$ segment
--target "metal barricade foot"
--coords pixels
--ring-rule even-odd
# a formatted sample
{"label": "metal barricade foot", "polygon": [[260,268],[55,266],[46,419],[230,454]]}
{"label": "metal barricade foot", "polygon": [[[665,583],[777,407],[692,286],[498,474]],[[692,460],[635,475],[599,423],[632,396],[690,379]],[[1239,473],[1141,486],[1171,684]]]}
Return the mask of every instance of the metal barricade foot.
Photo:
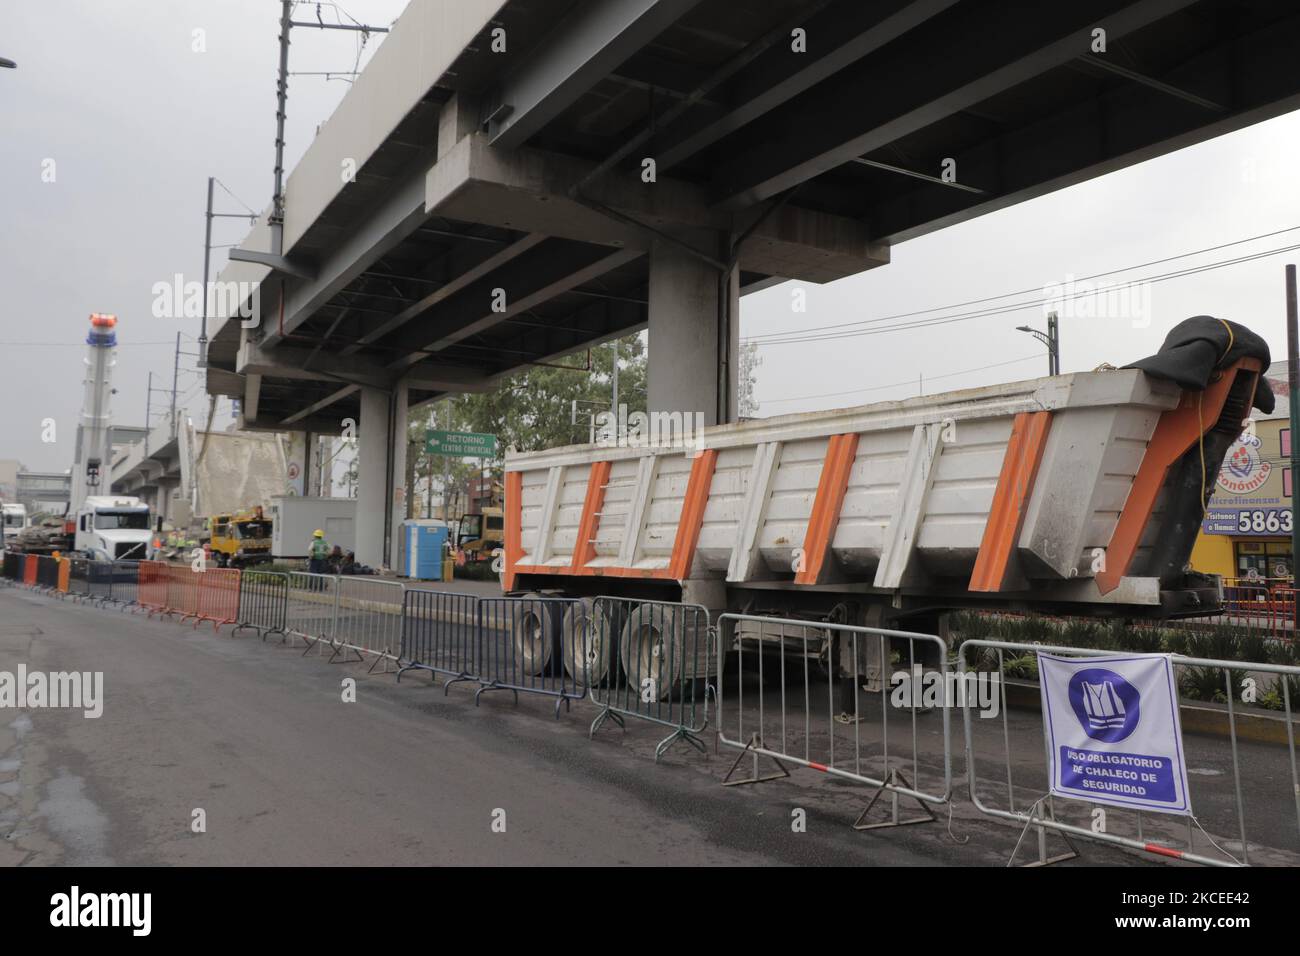
{"label": "metal barricade foot", "polygon": [[[475,682],[476,679],[466,674],[462,674],[445,680],[443,687],[445,696],[449,695],[449,689],[452,684],[462,682]],[[477,703],[477,693],[476,695],[476,705]],[[480,689],[479,693],[483,692]],[[436,674],[434,679],[436,680]]]}
{"label": "metal barricade foot", "polygon": [[659,762],[660,758],[677,740],[682,740],[699,751],[707,757],[707,748],[702,739],[696,734],[680,726],[671,734],[665,738],[657,745],[655,753],[655,763]]}
{"label": "metal barricade foot", "polygon": [[595,733],[600,727],[606,719],[612,719],[621,729],[626,730],[626,724],[623,717],[609,707],[605,707],[592,722],[589,732],[589,739],[593,738]]}
{"label": "metal barricade foot", "polygon": [[[494,690],[511,690],[514,696],[514,702],[517,707],[518,703],[518,691],[512,688],[491,683],[481,685],[475,696],[475,702],[476,708],[479,704],[479,699],[483,693]],[[452,681],[448,681],[447,686],[449,686]],[[457,678],[460,679],[471,679],[469,678]]]}
{"label": "metal barricade foot", "polygon": [[[724,786],[734,786],[758,783],[789,777],[790,773],[787,767],[778,759],[773,757],[768,758],[779,767],[780,773],[760,775],[759,766],[759,754],[757,748],[763,748],[763,743],[757,732],[752,736],[720,783]],[[750,777],[738,780],[730,780],[747,754],[751,755],[753,759],[753,771]]]}
{"label": "metal barricade foot", "polygon": [[[326,663],[365,663],[365,656],[359,650],[341,642],[331,642],[332,652],[330,657]],[[357,655],[355,658],[338,660],[339,654],[348,649]]]}
{"label": "metal barricade foot", "polygon": [[[1047,827],[1037,826],[1038,859],[1019,865],[1024,868],[1042,867],[1078,858],[1080,854],[1077,847],[1067,834],[1061,831],[1057,831],[1068,847],[1066,852],[1049,857],[1047,853]],[[1010,867],[1014,865],[1015,859],[1027,833],[1037,820],[1054,819],[1050,811],[1047,817],[1042,816],[1040,810],[1042,802],[1041,799],[1029,810],[1029,818],[1025,825],[1006,865]]]}
{"label": "metal barricade foot", "polygon": [[[876,788],[869,802],[852,826],[854,830],[866,830],[895,827],[921,823],[934,822],[938,819],[926,803],[918,799],[912,797],[925,815],[904,819],[900,819],[899,806],[899,794],[891,788],[901,786],[909,790],[914,789],[905,776],[898,770],[891,770],[884,783]],[[890,794],[889,820],[870,823],[863,822],[876,804],[885,793]]]}

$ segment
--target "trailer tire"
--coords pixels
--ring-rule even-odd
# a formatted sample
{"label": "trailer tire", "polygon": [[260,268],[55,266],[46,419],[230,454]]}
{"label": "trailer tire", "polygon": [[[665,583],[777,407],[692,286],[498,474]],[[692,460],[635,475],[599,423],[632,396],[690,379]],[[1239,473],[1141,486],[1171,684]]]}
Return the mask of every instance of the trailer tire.
{"label": "trailer tire", "polygon": [[708,679],[708,632],[683,608],[648,603],[631,608],[621,632],[619,654],[628,683],[643,703],[666,700],[676,692],[687,698],[698,691],[697,684]]}
{"label": "trailer tire", "polygon": [[531,592],[511,601],[507,622],[509,629],[508,639],[520,674],[531,677],[549,674],[559,663],[559,617],[554,604],[544,600],[541,595]]}
{"label": "trailer tire", "polygon": [[576,684],[590,688],[600,686],[606,682],[613,684],[617,679],[619,671],[619,636],[624,622],[618,620],[618,605],[602,604],[598,613],[596,599],[583,597],[572,603],[565,612],[561,628],[562,654],[565,670]]}

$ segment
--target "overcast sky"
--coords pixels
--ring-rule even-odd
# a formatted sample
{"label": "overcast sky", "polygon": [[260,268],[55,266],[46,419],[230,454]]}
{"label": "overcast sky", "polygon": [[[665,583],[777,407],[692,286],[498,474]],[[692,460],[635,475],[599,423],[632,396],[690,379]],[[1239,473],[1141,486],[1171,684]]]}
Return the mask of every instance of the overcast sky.
{"label": "overcast sky", "polygon": [[[0,55],[19,62],[17,71],[0,71],[0,285],[6,297],[0,340],[5,407],[0,423],[0,458],[17,458],[33,469],[66,469],[80,406],[82,342],[90,312],[115,312],[120,318],[115,420],[126,425],[144,422],[147,373],[154,372],[155,408],[168,401],[175,333],[196,337],[198,321],[152,318],[153,283],[201,276],[206,178],[213,174],[254,210],[268,204],[272,185],[278,10],[276,0],[73,0],[59,4],[10,0],[0,8]],[[891,265],[825,286],[806,286],[806,312],[792,311],[792,283],[742,299],[742,335],[751,336],[879,318],[1046,286],[1300,225],[1300,186],[1293,160],[1300,152],[1300,114],[1293,114],[893,248]],[[1041,309],[1031,309],[907,331],[762,347],[757,390],[761,416],[916,395],[920,375],[928,392],[1034,376],[1047,371],[1041,347],[1014,326],[1043,323]],[[1282,264],[1300,257],[1291,253],[1153,284],[1139,314],[1087,315],[1084,299],[1062,318],[1062,365],[1066,372],[1128,362],[1154,351],[1172,324],[1194,314],[1230,317],[1265,335],[1280,361],[1285,344]],[[348,88],[345,82],[302,76],[291,79],[287,152],[290,169]],[[356,34],[299,30],[294,35],[292,71],[351,70],[358,54]],[[1300,242],[1299,231],[1115,276],[1109,282],[1153,275]],[[347,0],[345,11],[370,25],[389,25],[406,0]],[[196,416],[205,406],[191,357],[183,357],[179,389]],[[248,228],[241,220],[218,220],[214,244],[235,243]],[[42,444],[40,422],[50,416],[58,423],[58,442]],[[218,189],[218,211],[240,211],[240,202]],[[212,257],[214,277],[226,261],[223,248]],[[1034,301],[1036,292],[987,305]],[[225,402],[218,425],[230,422]],[[374,38],[360,62],[382,41]]]}

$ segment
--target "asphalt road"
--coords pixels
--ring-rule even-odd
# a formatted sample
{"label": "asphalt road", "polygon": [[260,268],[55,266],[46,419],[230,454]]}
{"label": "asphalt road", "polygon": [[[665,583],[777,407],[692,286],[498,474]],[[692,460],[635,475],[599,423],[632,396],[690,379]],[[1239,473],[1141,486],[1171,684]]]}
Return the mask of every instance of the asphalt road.
{"label": "asphalt road", "polygon": [[[103,864],[617,864],[939,863],[942,847],[925,854],[893,841],[858,839],[841,820],[810,820],[807,833],[791,833],[787,803],[776,794],[739,796],[718,786],[716,777],[682,765],[657,765],[627,746],[616,731],[591,744],[585,733],[593,712],[582,705],[554,720],[549,701],[525,698],[516,710],[509,694],[487,695],[477,710],[467,689],[454,688],[447,698],[424,677],[394,679],[273,643],[102,609],[4,587],[0,592],[0,670],[103,670],[105,703],[98,720],[70,710],[0,710],[0,865]],[[356,702],[342,701],[342,678],[357,679]],[[206,814],[206,833],[190,830],[196,808]],[[505,832],[493,832],[495,810],[504,810]]]}
{"label": "asphalt road", "polygon": [[[679,745],[658,765],[652,759],[661,728],[632,721],[625,733],[608,725],[591,741],[586,733],[596,709],[581,701],[555,719],[550,699],[491,692],[476,709],[469,686],[455,685],[447,696],[424,675],[368,674],[364,665],[334,663],[296,647],[128,614],[0,586],[0,671],[103,671],[104,715],[88,720],[80,711],[0,709],[0,866],[76,864],[142,865],[351,864],[1005,865],[1020,829],[982,818],[968,805],[960,775],[951,821],[943,810],[935,823],[864,833],[849,828],[870,795],[861,787],[804,770],[777,782],[734,788],[718,786],[735,756],[711,750],[706,756]],[[1132,864],[1151,861],[1104,847],[1089,847],[1080,862]],[[355,702],[343,701],[343,679],[355,679]],[[804,833],[791,827],[795,809],[807,814]],[[205,833],[191,829],[197,810],[203,810]]]}

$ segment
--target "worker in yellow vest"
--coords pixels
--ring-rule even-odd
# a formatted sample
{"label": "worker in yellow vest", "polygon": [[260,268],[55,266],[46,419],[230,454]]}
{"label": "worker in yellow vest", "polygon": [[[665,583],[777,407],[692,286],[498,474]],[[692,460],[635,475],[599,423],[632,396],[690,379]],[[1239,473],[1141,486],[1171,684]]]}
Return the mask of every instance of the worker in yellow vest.
{"label": "worker in yellow vest", "polygon": [[309,564],[308,569],[310,573],[323,574],[327,573],[327,560],[330,553],[330,547],[326,541],[322,530],[318,529],[313,532],[313,537],[308,550]]}

